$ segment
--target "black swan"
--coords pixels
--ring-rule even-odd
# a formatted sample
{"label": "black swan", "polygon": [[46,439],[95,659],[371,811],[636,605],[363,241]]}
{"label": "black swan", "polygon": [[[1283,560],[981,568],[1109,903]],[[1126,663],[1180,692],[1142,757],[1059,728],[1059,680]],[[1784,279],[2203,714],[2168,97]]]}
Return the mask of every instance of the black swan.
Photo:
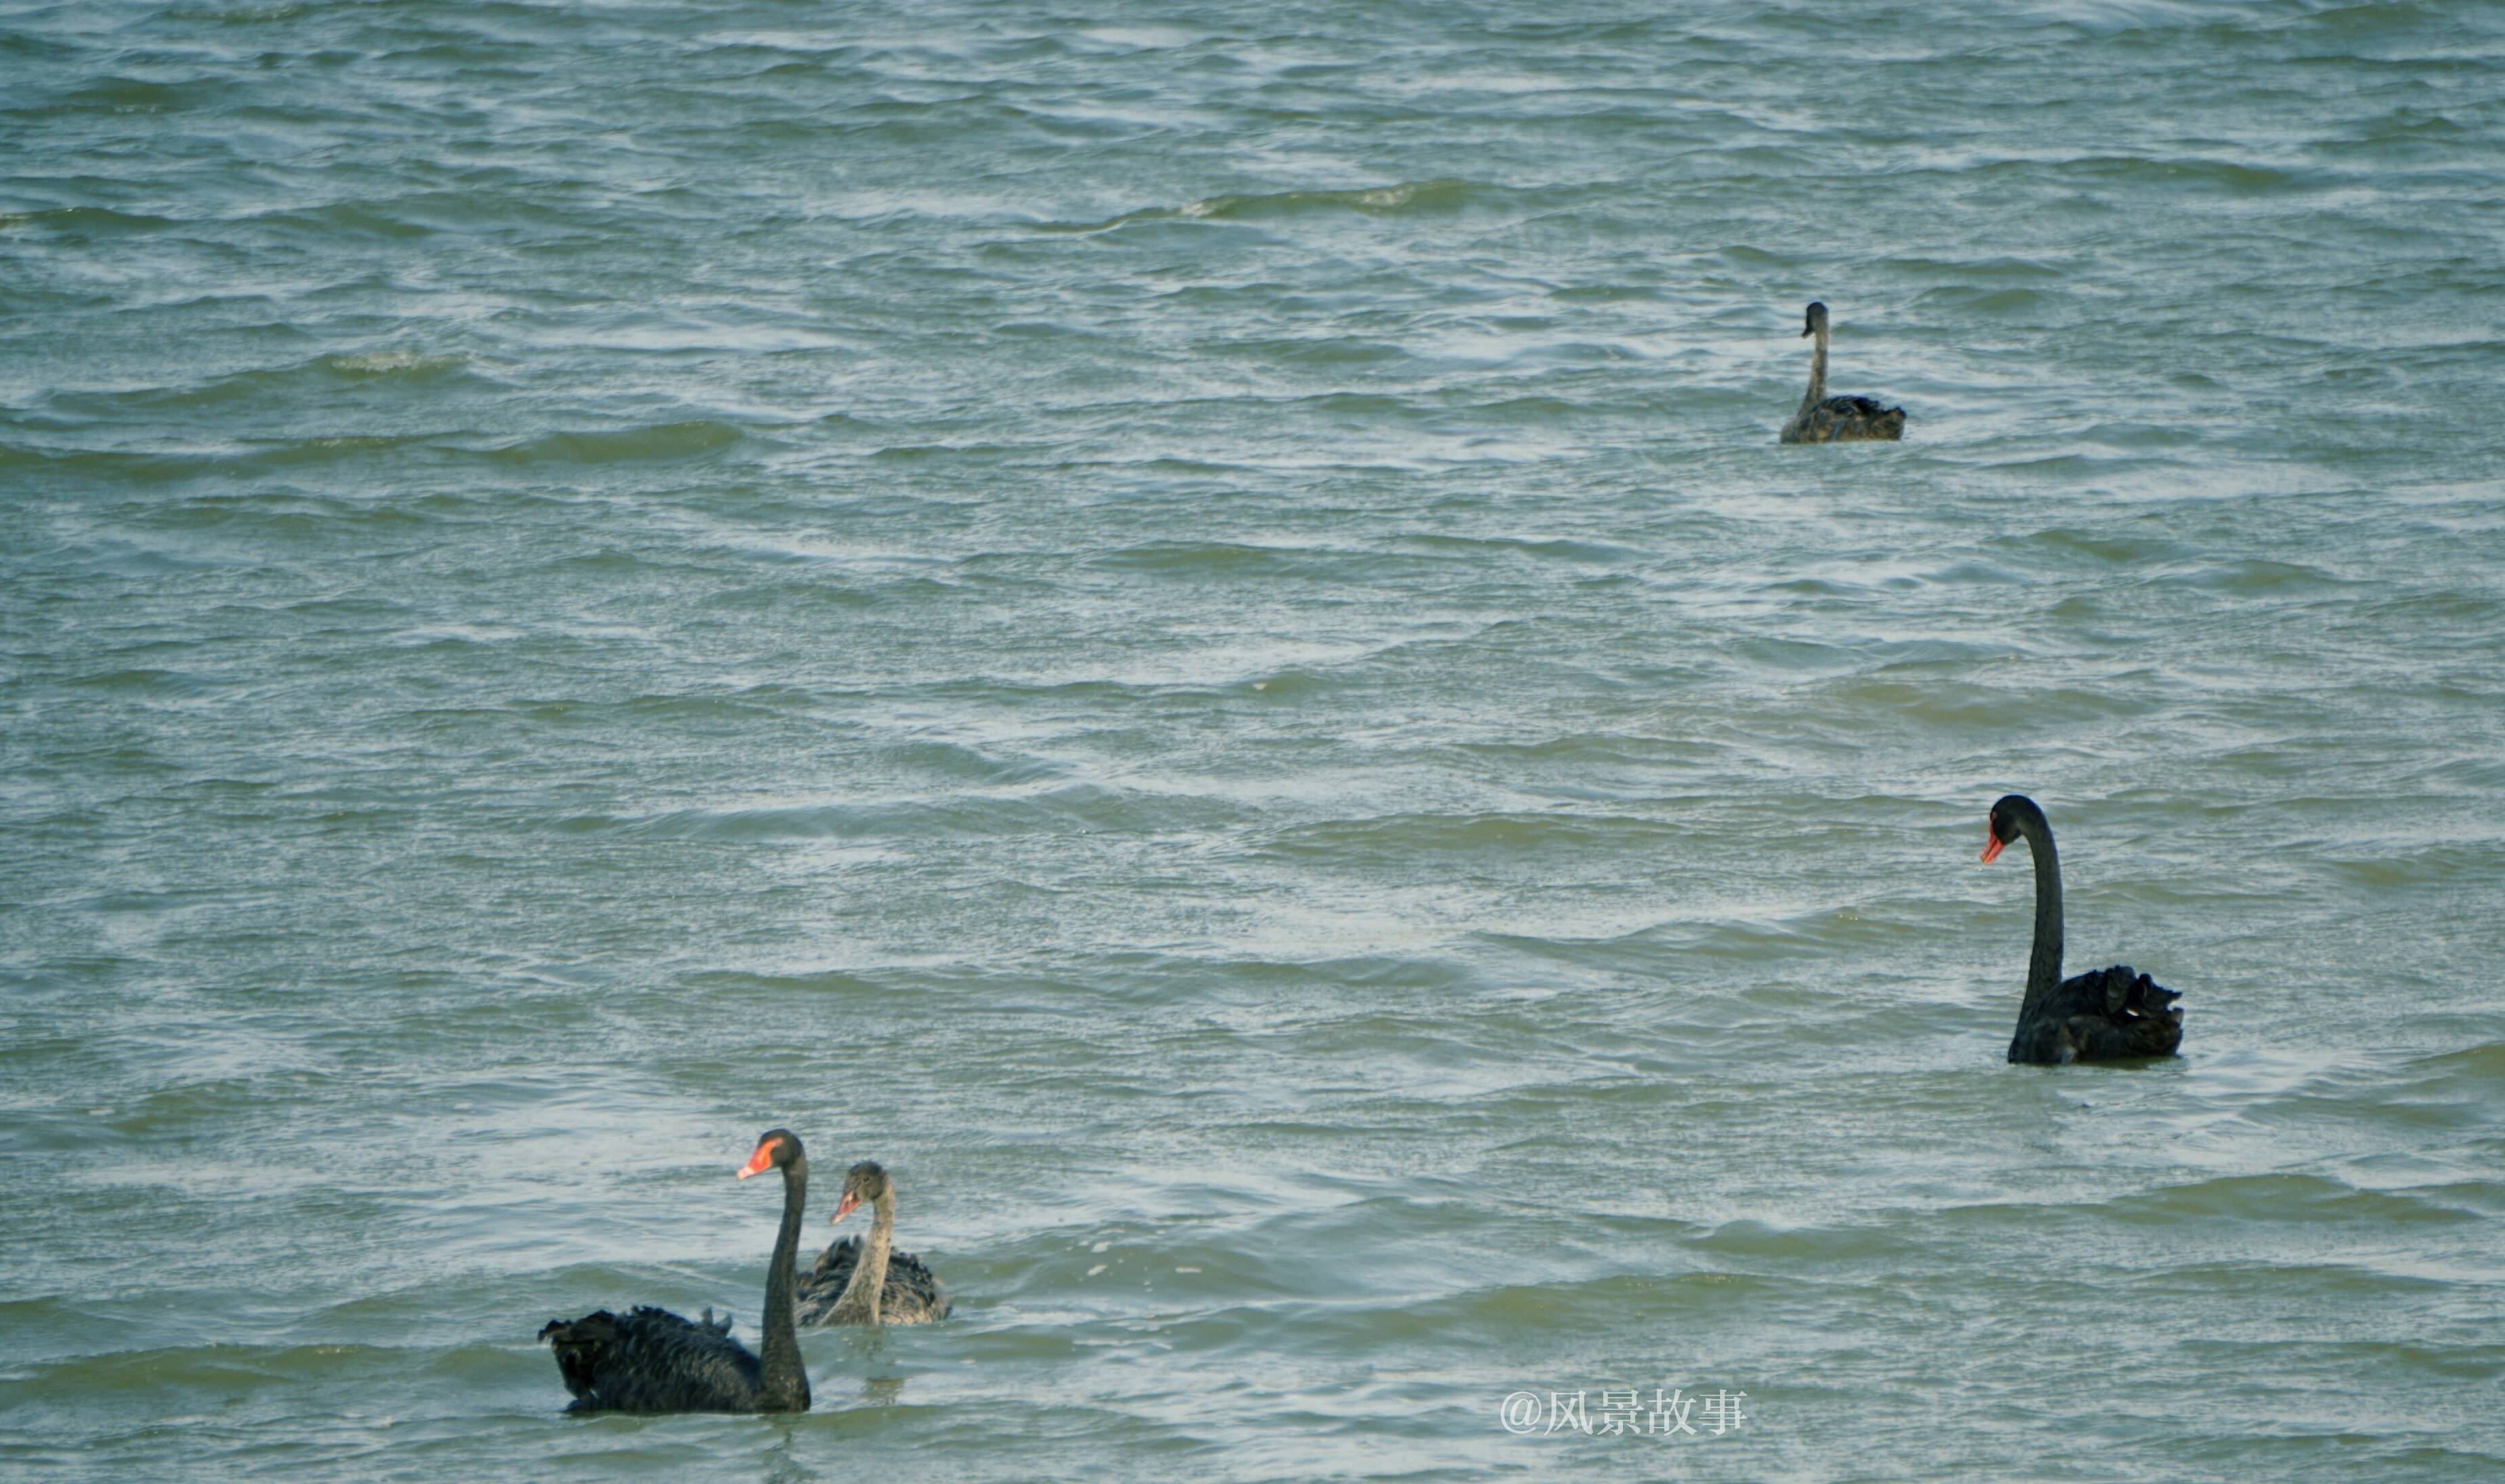
{"label": "black swan", "polygon": [[2001,797],[1991,809],[1983,863],[1993,863],[2008,843],[2023,836],[2030,847],[2036,880],[2036,914],[2026,993],[2006,1060],[2012,1063],[2049,1064],[2165,1056],[2174,1054],[2182,1036],[2181,1007],[2171,1005],[2179,996],[2126,966],[2116,966],[2063,980],[2064,923],[2059,864],[2048,820],[2037,804],[2022,795]]}
{"label": "black swan", "polygon": [[1796,412],[1781,432],[1779,442],[1791,443],[1901,440],[1906,419],[1903,407],[1888,407],[1867,397],[1825,397],[1829,337],[1828,310],[1822,302],[1813,301],[1807,307],[1804,336],[1815,336],[1813,363],[1808,389]]}
{"label": "black swan", "polygon": [[655,1307],[638,1306],[621,1317],[602,1310],[573,1322],[551,1321],[540,1333],[552,1345],[566,1388],[576,1398],[569,1412],[792,1412],[808,1410],[812,1399],[795,1330],[794,1271],[804,1207],[807,1168],[801,1141],[786,1129],[765,1132],[738,1178],[743,1180],[776,1166],[784,1179],[784,1210],[765,1288],[761,1359],[729,1337],[729,1320],[715,1321],[709,1308],[700,1324]]}
{"label": "black swan", "polygon": [[864,1199],[872,1203],[875,1219],[866,1243],[852,1237],[831,1244],[820,1257],[813,1271],[801,1277],[801,1321],[813,1325],[899,1325],[927,1323],[946,1318],[952,1307],[935,1274],[912,1254],[892,1251],[895,1209],[893,1184],[881,1165],[865,1160],[851,1167],[832,1222],[840,1222]]}

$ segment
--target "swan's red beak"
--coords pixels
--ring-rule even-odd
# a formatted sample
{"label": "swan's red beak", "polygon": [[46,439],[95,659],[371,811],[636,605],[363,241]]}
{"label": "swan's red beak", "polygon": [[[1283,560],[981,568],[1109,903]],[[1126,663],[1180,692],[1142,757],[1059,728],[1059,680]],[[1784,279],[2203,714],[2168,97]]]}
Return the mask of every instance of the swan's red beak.
{"label": "swan's red beak", "polygon": [[837,1207],[830,1219],[830,1224],[840,1223],[859,1205],[859,1196],[848,1190],[842,1196]]}
{"label": "swan's red beak", "polygon": [[1993,864],[2004,848],[2005,842],[1988,829],[1988,842],[1980,857],[1982,864]]}
{"label": "swan's red beak", "polygon": [[749,1162],[737,1172],[737,1178],[743,1180],[761,1173],[770,1167],[773,1150],[775,1147],[773,1141],[760,1145],[753,1154]]}

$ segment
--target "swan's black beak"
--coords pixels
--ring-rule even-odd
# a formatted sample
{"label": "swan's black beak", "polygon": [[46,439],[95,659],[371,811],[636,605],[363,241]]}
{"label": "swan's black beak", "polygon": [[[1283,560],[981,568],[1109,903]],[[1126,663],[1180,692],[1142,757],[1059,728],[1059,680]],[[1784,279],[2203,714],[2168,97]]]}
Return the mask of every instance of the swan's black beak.
{"label": "swan's black beak", "polygon": [[1814,333],[1814,326],[1806,324],[1801,334],[1800,337],[1810,337]]}
{"label": "swan's black beak", "polygon": [[832,1216],[829,1224],[840,1223],[859,1204],[858,1194],[848,1191],[842,1196],[838,1206]]}
{"label": "swan's black beak", "polygon": [[2005,846],[2005,842],[1994,832],[1988,830],[1988,842],[1981,856],[1981,863],[1988,864],[1994,862]]}

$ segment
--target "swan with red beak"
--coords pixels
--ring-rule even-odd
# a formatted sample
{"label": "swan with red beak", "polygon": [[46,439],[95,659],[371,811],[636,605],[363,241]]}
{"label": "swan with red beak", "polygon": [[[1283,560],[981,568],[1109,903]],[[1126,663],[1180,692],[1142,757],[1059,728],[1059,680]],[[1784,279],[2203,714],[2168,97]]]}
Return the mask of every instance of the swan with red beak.
{"label": "swan with red beak", "polygon": [[765,1282],[760,1352],[753,1354],[731,1336],[728,1316],[716,1320],[710,1308],[698,1323],[655,1307],[639,1305],[621,1314],[604,1309],[573,1321],[551,1321],[539,1333],[551,1347],[575,1412],[795,1412],[808,1410],[812,1398],[796,1336],[794,1271],[804,1212],[807,1163],[799,1138],[778,1127],[761,1135],[738,1179],[779,1169],[784,1179],[784,1208]]}
{"label": "swan with red beak", "polygon": [[2125,1060],[2173,1055],[2182,1038],[2182,1009],[2173,1004],[2180,996],[2123,965],[2063,980],[2064,922],[2060,867],[2048,818],[2034,800],[2013,793],[1992,805],[1982,863],[1993,863],[2010,842],[2024,837],[2033,859],[2036,892],[2035,923],[2025,996],[2006,1060],[2015,1063],[2059,1064],[2084,1060]]}

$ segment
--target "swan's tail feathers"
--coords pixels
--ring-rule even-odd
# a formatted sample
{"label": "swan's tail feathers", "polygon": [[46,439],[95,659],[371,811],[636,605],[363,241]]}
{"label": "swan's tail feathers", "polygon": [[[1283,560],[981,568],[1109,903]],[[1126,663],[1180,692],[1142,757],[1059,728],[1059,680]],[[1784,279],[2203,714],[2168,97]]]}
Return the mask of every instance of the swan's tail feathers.
{"label": "swan's tail feathers", "polygon": [[568,1393],[579,1399],[586,1396],[594,1387],[602,1357],[617,1343],[621,1332],[617,1317],[605,1309],[573,1321],[551,1320],[540,1332],[538,1337],[550,1343]]}
{"label": "swan's tail feathers", "polygon": [[1836,441],[1901,441],[1907,415],[1903,407],[1888,407],[1872,399],[1861,397],[1830,399],[1830,406],[1836,406]]}
{"label": "swan's tail feathers", "polygon": [[617,1317],[609,1311],[602,1310],[573,1321],[551,1320],[541,1330],[538,1337],[560,1346],[578,1344],[605,1342],[617,1338],[618,1324]]}
{"label": "swan's tail feathers", "polygon": [[2066,1028],[2081,1059],[2109,1060],[2174,1055],[2182,1037],[2182,1010],[2175,1003],[2181,996],[2126,966],[2115,966],[2101,972],[2101,1013],[2072,1015]]}
{"label": "swan's tail feathers", "polygon": [[2135,974],[2126,965],[2108,971],[2108,993],[2117,1009],[2139,1015],[2179,1020],[2182,1012],[2174,1003],[2180,999],[2180,994],[2157,984],[2145,973]]}

